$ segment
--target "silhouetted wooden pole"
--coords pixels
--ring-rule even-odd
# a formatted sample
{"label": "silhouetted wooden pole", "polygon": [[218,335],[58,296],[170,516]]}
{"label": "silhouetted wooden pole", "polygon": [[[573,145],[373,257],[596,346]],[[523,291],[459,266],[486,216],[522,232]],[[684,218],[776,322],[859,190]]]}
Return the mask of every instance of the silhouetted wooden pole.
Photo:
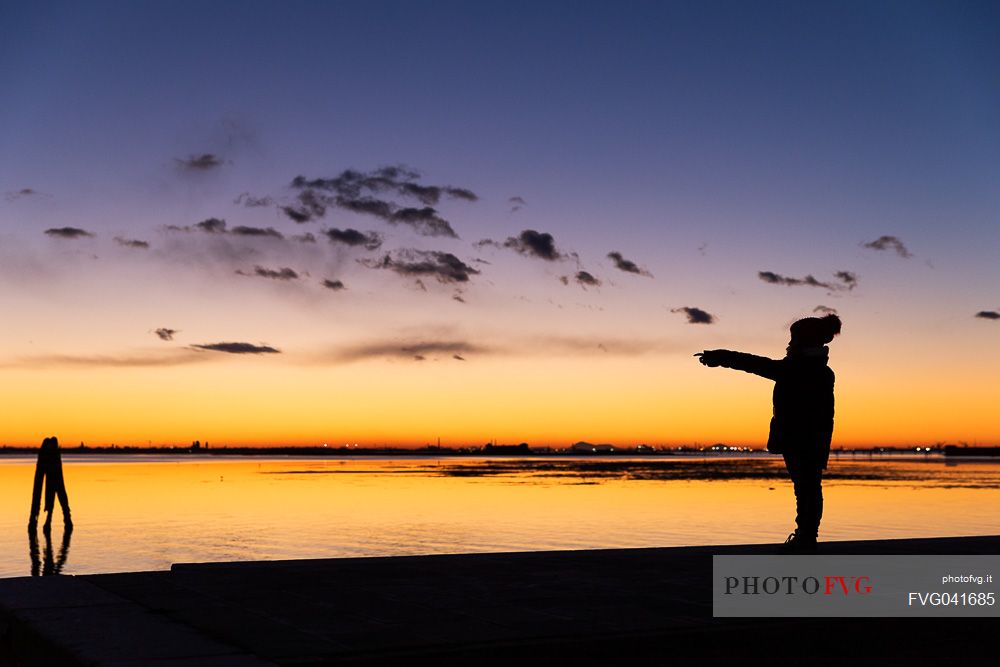
{"label": "silhouetted wooden pole", "polygon": [[67,527],[72,527],[72,522],[62,469],[61,458],[58,441],[54,436],[44,440],[38,454],[32,493],[32,499],[29,520],[29,527],[34,527],[37,522],[41,500],[43,481],[45,488],[45,505],[44,509],[48,514],[44,527],[45,531],[50,528],[55,499],[57,495],[63,512],[64,522]]}

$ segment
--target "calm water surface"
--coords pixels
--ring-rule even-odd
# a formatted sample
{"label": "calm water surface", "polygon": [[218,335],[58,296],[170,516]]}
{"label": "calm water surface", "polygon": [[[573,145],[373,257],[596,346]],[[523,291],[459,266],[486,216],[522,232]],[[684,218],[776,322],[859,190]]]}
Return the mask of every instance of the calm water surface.
{"label": "calm water surface", "polygon": [[[715,459],[671,457],[587,459],[348,458],[344,459],[118,456],[106,457],[64,455],[64,472],[76,526],[67,545],[58,508],[50,541],[39,531],[34,560],[39,570],[61,569],[66,574],[166,569],[178,562],[242,560],[766,542],[782,540],[793,527],[793,497],[779,460],[773,458]],[[870,460],[832,460],[824,487],[827,506],[821,538],[842,539],[1000,534],[1000,461],[969,461],[953,464],[940,459]],[[32,547],[26,527],[35,459],[0,457],[0,577],[24,576],[32,570]]]}

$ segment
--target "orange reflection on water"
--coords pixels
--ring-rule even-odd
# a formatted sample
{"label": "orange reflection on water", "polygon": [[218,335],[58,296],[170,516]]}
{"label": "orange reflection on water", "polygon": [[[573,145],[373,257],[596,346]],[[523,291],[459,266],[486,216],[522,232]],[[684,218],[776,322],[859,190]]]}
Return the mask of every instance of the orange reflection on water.
{"label": "orange reflection on water", "polygon": [[[794,507],[790,485],[782,475],[780,461],[756,459],[729,461],[659,457],[641,460],[570,460],[402,459],[380,458],[336,460],[126,456],[64,456],[65,477],[76,526],[64,573],[165,569],[175,562],[389,555],[456,552],[631,547],[780,541],[793,527]],[[986,462],[949,466],[940,461],[832,461],[825,487],[826,509],[821,538],[855,539],[1000,533],[1000,465]],[[30,566],[26,526],[34,461],[23,458],[0,460],[0,501],[6,509],[0,522],[0,576],[26,575]],[[60,544],[60,518],[57,511],[52,541]]]}

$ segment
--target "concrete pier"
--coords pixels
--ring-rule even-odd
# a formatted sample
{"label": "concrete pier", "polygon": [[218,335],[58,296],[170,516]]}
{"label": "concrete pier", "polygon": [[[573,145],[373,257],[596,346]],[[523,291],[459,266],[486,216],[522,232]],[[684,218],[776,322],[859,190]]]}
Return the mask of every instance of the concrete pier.
{"label": "concrete pier", "polygon": [[[7,579],[0,581],[0,665],[194,666],[366,664],[531,664],[571,660],[579,664],[759,664],[919,664],[931,661],[951,664],[988,655],[996,645],[997,619],[713,619],[711,613],[711,555],[774,553],[774,545],[573,551],[173,565],[171,571]],[[823,554],[1000,554],[1000,536],[823,543]]]}

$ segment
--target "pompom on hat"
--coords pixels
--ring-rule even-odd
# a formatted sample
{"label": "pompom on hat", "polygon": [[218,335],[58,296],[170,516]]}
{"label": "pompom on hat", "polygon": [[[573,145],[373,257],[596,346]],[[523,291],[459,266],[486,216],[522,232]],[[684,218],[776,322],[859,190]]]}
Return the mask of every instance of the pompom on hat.
{"label": "pompom on hat", "polygon": [[821,346],[830,343],[836,335],[840,334],[842,324],[840,318],[834,314],[829,314],[821,318],[812,317],[800,319],[791,325],[790,330],[793,338],[807,346]]}

